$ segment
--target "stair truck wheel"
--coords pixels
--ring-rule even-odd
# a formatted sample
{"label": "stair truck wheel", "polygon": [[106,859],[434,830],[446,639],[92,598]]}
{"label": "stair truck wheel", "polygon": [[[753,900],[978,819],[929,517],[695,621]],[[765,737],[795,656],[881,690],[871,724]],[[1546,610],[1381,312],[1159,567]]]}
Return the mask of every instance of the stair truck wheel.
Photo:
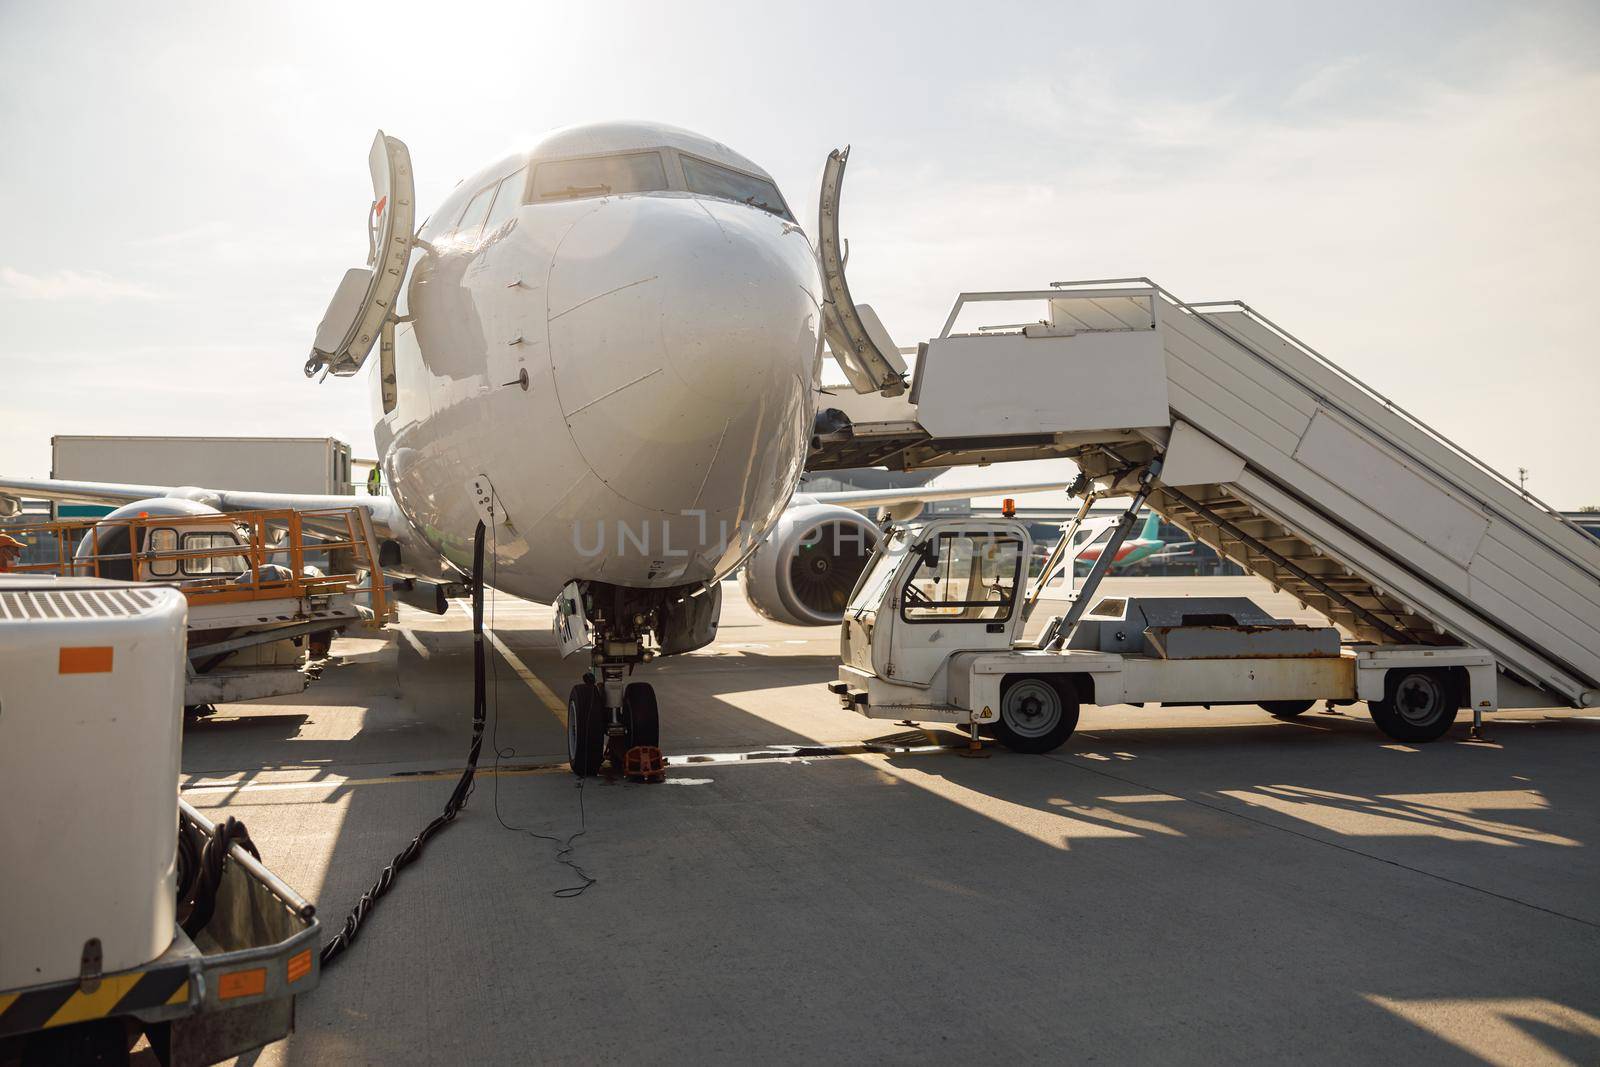
{"label": "stair truck wheel", "polygon": [[1012,676],[1003,681],[998,714],[993,730],[1001,742],[1014,751],[1026,753],[1046,753],[1054,750],[1067,740],[1076,728],[1079,716],[1079,704],[1070,680],[1039,676]]}
{"label": "stair truck wheel", "polygon": [[593,684],[581,683],[571,689],[568,700],[567,731],[570,768],[576,776],[585,777],[597,774],[603,760],[607,729],[606,711],[600,689]]}
{"label": "stair truck wheel", "polygon": [[1259,704],[1261,708],[1276,718],[1287,720],[1300,716],[1311,709],[1315,704],[1315,700],[1287,700],[1283,701],[1266,701]]}
{"label": "stair truck wheel", "polygon": [[1385,681],[1385,698],[1369,703],[1370,715],[1384,733],[1397,740],[1420,742],[1432,741],[1444,735],[1454,723],[1459,707],[1459,700],[1447,677],[1440,672],[1431,670],[1393,670],[1388,672]]}
{"label": "stair truck wheel", "polygon": [[624,752],[638,746],[659,747],[659,720],[657,700],[652,686],[648,683],[636,682],[628,685],[624,692],[622,707],[622,719],[625,732]]}

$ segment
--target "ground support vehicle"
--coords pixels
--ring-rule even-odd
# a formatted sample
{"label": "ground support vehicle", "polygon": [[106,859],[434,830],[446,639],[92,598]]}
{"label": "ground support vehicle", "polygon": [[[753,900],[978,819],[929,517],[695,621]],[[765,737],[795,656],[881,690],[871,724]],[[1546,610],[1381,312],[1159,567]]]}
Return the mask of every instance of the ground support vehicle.
{"label": "ground support vehicle", "polygon": [[[899,396],[837,396],[849,429],[817,443],[807,469],[823,470],[868,464],[905,469],[1065,456],[1079,465],[1083,512],[1098,498],[1127,496],[1329,620],[1341,645],[1336,657],[1315,648],[1263,657],[1259,621],[1197,608],[1152,628],[1113,627],[1138,647],[1095,648],[1089,632],[1112,617],[1093,614],[1098,562],[1041,649],[1018,649],[1014,618],[956,600],[922,620],[931,574],[913,575],[917,551],[942,561],[933,525],[903,528],[896,570],[888,558],[896,539],[884,538],[845,615],[840,693],[850,707],[887,717],[990,721],[1020,655],[1044,673],[1079,677],[1064,699],[1194,703],[1365,699],[1394,736],[1433,733],[1448,708],[1469,704],[1478,716],[1502,707],[1586,708],[1600,705],[1600,546],[1562,516],[1248,306],[1238,303],[1186,303],[1146,278],[1052,284],[1049,289],[961,294],[940,336],[920,345],[907,401]],[[954,328],[974,307],[996,303],[1040,305],[1044,318],[964,333]],[[1013,611],[1026,612],[1018,578],[1010,591],[984,569],[985,598],[1013,597]],[[1112,558],[1132,523],[1131,509],[1099,557]],[[1020,532],[1010,528],[970,533],[1000,536],[996,552]],[[1220,686],[1224,657],[1238,676]],[[1048,702],[1049,693],[1034,687],[1026,699]],[[1295,684],[1261,683],[1288,673]],[[1073,533],[1057,552],[1071,554]]]}
{"label": "ground support vehicle", "polygon": [[[347,494],[353,493],[351,446],[335,438],[138,435],[56,435],[51,438],[51,478],[110,483],[208,486],[212,488],[309,495]],[[69,512],[58,503],[55,518],[104,512]]]}
{"label": "ground support vehicle", "polygon": [[[283,1038],[293,1031],[295,998],[310,992],[319,982],[320,923],[312,906],[238,844],[233,844],[223,871],[212,920],[193,939],[175,924],[169,949],[150,963],[126,970],[0,991],[0,1062],[125,1063],[129,1046],[142,1034],[166,1067],[212,1064]],[[184,832],[210,837],[216,829],[203,814],[179,799],[179,818]]]}
{"label": "ground support vehicle", "polygon": [[222,704],[302,692],[324,656],[335,632],[354,626],[386,623],[393,613],[368,512],[356,507],[299,511],[287,509],[224,513],[192,501],[153,499],[119,508],[103,518],[26,524],[7,528],[18,539],[56,545],[55,558],[10,568],[14,572],[38,576],[107,578],[176,586],[188,601],[188,638],[184,705],[194,713]]}
{"label": "ground support vehicle", "polygon": [[178,797],[188,604],[182,592],[168,585],[90,578],[0,574],[0,877],[0,1065],[125,1063],[133,1043],[143,1036],[166,1064],[208,1064],[284,1036],[293,1026],[294,997],[317,985],[319,930],[313,907],[261,864],[244,826],[231,818],[218,828]]}
{"label": "ground support vehicle", "polygon": [[1297,717],[1320,700],[1342,705],[1367,700],[1378,725],[1394,739],[1414,742],[1436,739],[1449,729],[1464,704],[1480,715],[1496,707],[1496,666],[1492,654],[1469,647],[1344,643],[1335,627],[1303,626],[1273,618],[1245,597],[1108,597],[1095,600],[1089,579],[1069,602],[1075,610],[1049,620],[1035,643],[1020,640],[1028,611],[1030,540],[1025,525],[1011,520],[947,519],[892,527],[845,614],[838,681],[829,685],[847,708],[872,718],[949,722],[987,730],[1018,752],[1050,752],[1072,735],[1082,704],[1184,705],[1255,704],[1279,718]]}

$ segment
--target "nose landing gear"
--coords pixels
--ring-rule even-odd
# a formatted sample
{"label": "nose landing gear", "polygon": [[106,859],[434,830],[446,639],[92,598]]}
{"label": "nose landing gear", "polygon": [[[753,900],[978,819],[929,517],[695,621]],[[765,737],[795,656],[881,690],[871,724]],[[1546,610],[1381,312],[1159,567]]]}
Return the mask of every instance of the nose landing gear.
{"label": "nose landing gear", "polygon": [[584,778],[598,774],[603,764],[609,759],[614,772],[627,773],[630,757],[639,749],[651,750],[640,754],[632,762],[645,769],[636,776],[656,781],[662,761],[659,749],[659,716],[656,697],[652,685],[642,682],[623,684],[623,672],[620,667],[608,671],[602,666],[605,684],[597,684],[591,673],[569,692],[567,725],[569,762],[574,774]]}
{"label": "nose landing gear", "polygon": [[629,776],[642,777],[647,781],[659,781],[659,769],[665,763],[661,756],[661,713],[656,706],[656,689],[646,681],[627,681],[623,664],[601,664],[602,682],[595,681],[594,673],[587,673],[566,698],[566,759],[579,777],[594,777],[608,759],[614,772],[626,773],[635,750],[646,749],[633,762],[646,770]]}
{"label": "nose landing gear", "polygon": [[[593,666],[568,696],[568,759],[575,775],[594,776],[608,760],[614,772],[628,774],[629,765],[640,769],[629,777],[649,781],[661,780],[664,761],[659,749],[660,731],[657,698],[650,683],[627,681],[635,667],[659,656],[688,652],[708,644],[715,635],[721,592],[714,584],[660,589],[634,589],[589,582],[571,584],[557,603],[556,634],[564,655],[586,646]],[[645,644],[653,636],[653,647]]]}

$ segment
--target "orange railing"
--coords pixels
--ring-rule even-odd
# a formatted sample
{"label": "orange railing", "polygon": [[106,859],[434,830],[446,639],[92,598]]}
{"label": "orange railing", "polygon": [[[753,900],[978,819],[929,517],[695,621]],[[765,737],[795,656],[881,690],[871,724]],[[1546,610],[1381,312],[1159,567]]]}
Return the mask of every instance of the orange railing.
{"label": "orange railing", "polygon": [[[190,515],[140,514],[123,518],[41,522],[6,526],[3,531],[27,544],[55,543],[55,560],[11,565],[7,572],[115,578],[177,585],[193,605],[335,594],[353,590],[364,570],[370,577],[371,608],[380,624],[388,615],[384,579],[378,561],[377,544],[365,509],[350,507],[300,511],[289,509]],[[330,562],[327,574],[307,573],[307,558],[320,556]],[[203,546],[183,547],[199,535],[204,537]],[[232,536],[231,542],[217,544],[218,536]]]}

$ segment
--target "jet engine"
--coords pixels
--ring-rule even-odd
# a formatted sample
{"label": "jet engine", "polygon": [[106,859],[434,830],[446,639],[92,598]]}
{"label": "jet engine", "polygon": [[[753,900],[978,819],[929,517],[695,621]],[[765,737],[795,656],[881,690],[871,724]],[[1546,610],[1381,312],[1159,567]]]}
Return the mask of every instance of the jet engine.
{"label": "jet engine", "polygon": [[773,530],[745,563],[740,580],[746,598],[759,613],[775,621],[795,625],[838,625],[853,589],[879,539],[879,528],[859,513],[837,505],[797,502],[785,512]]}

